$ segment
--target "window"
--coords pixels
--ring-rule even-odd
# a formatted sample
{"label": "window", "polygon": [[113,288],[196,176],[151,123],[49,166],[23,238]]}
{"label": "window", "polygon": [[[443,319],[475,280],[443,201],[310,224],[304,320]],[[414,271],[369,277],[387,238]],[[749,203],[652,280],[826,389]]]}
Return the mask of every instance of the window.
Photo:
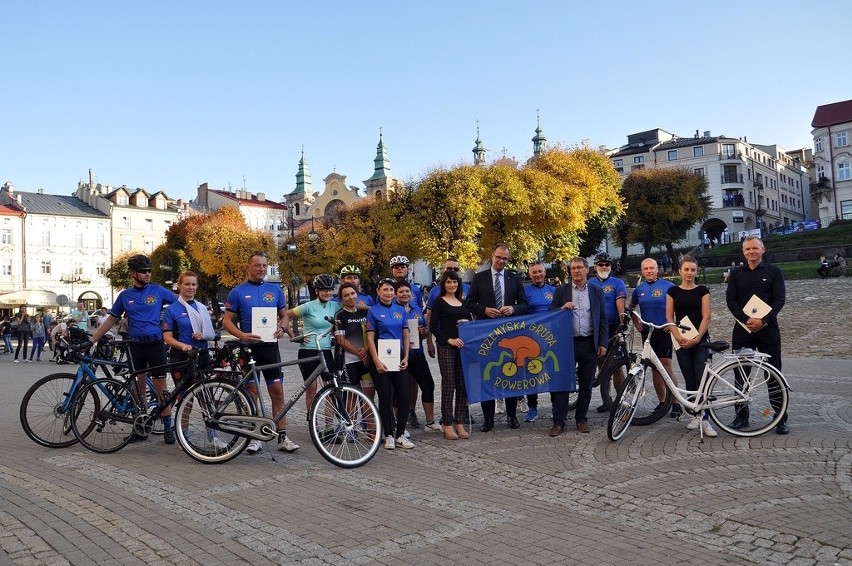
{"label": "window", "polygon": [[124,228],[131,228],[131,224],[130,217],[126,216],[122,217],[120,225]]}
{"label": "window", "polygon": [[106,241],[105,234],[101,233],[98,233],[96,237],[96,247],[99,249],[105,249],[106,245]]}
{"label": "window", "polygon": [[848,145],[848,143],[847,132],[840,132],[836,134],[836,145],[839,147],[843,147]]}
{"label": "window", "polygon": [[74,234],[74,243],[75,247],[82,248],[83,246],[83,234],[82,232],[78,232]]}
{"label": "window", "polygon": [[852,200],[845,201],[841,201],[840,206],[841,204],[841,217],[844,219],[852,219]]}
{"label": "window", "polygon": [[703,177],[703,176],[707,176],[705,174],[705,168],[701,167],[702,168],[696,168],[694,169],[694,173]]}
{"label": "window", "polygon": [[837,163],[837,181],[844,181],[852,179],[852,163],[847,162],[843,163]]}
{"label": "window", "polygon": [[722,144],[722,152],[723,158],[735,158],[736,154],[735,144]]}
{"label": "window", "polygon": [[41,244],[44,246],[50,246],[51,244],[51,238],[50,231],[48,230],[44,230],[41,235]]}
{"label": "window", "polygon": [[152,253],[154,250],[154,242],[150,240],[146,240],[144,243],[144,251],[147,255],[148,254]]}
{"label": "window", "polygon": [[117,197],[117,204],[120,206],[126,206],[129,204],[129,200],[127,195],[125,194],[119,194]]}
{"label": "window", "polygon": [[106,266],[104,262],[99,262],[96,266],[96,271],[97,275],[101,276],[105,276]]}
{"label": "window", "polygon": [[700,157],[704,155],[704,153],[703,146],[695,146],[697,147],[693,147],[693,156],[696,157]]}
{"label": "window", "polygon": [[124,251],[131,251],[133,248],[132,243],[133,245],[132,238],[133,237],[127,236],[123,236],[121,242],[121,250]]}
{"label": "window", "polygon": [[678,157],[678,153],[676,149],[674,150],[669,150],[667,153],[667,159],[668,161],[677,160]]}
{"label": "window", "polygon": [[144,228],[148,231],[153,231],[154,229],[153,219],[145,219],[145,224],[146,228]]}
{"label": "window", "polygon": [[50,261],[41,261],[41,274],[44,275],[50,275],[52,266]]}
{"label": "window", "polygon": [[7,276],[11,276],[12,274],[12,265],[10,264],[4,264],[2,267],[2,275]]}
{"label": "window", "polygon": [[12,231],[10,223],[8,219],[4,221],[2,232],[2,244],[13,244],[12,237]]}
{"label": "window", "polygon": [[165,199],[157,199],[156,202],[156,208],[162,210],[166,209],[166,203]]}
{"label": "window", "polygon": [[644,156],[635,156],[633,160],[634,163],[643,163],[644,161]]}
{"label": "window", "polygon": [[817,181],[825,177],[825,171],[824,166],[820,165],[819,164],[816,168],[816,175]]}
{"label": "window", "polygon": [[617,159],[613,160],[613,166],[616,167],[622,167],[623,165],[623,160],[621,159]]}

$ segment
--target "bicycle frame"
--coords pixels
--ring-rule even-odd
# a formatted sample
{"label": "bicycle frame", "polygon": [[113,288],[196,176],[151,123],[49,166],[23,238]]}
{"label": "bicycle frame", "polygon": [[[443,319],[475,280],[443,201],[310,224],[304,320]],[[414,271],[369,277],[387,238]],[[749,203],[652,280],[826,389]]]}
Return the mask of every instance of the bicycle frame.
{"label": "bicycle frame", "polygon": [[[680,326],[674,323],[668,323],[661,325],[656,325],[643,320],[634,312],[630,313],[642,323],[648,326],[649,332],[643,346],[641,362],[642,366],[649,365],[656,369],[673,396],[685,409],[690,414],[698,414],[709,408],[723,408],[743,403],[750,400],[747,391],[726,379],[722,378],[717,369],[727,367],[730,362],[723,362],[719,364],[711,364],[709,356],[706,361],[697,390],[693,391],[677,387],[651,346],[650,341],[652,334],[668,326]],[[743,362],[747,361],[754,364],[759,369],[765,366],[777,370],[766,361],[770,355],[758,352],[746,354],[722,354],[724,359],[733,361],[738,367],[738,371],[744,376],[748,373],[743,366]],[[710,382],[710,377],[715,377],[730,387],[738,396],[725,401],[714,401],[709,399],[707,386]],[[784,381],[784,386],[789,389],[786,379],[778,372]]]}
{"label": "bicycle frame", "polygon": [[[251,354],[248,362],[250,369],[235,386],[234,391],[221,401],[221,406],[227,406],[233,401],[236,391],[250,384],[258,388],[258,397],[261,401],[262,416],[230,415],[216,411],[210,418],[208,424],[209,428],[266,442],[277,438],[277,423],[295,404],[314,382],[324,373],[330,372],[323,353],[320,347],[320,339],[333,332],[333,327],[327,331],[320,334],[311,334],[290,338],[291,342],[297,342],[311,336],[317,347],[318,355],[310,357],[262,365],[257,365]],[[304,382],[297,392],[290,397],[279,412],[271,418],[265,415],[265,410],[259,390],[259,378],[264,370],[306,364],[312,362],[319,362],[318,366]],[[336,388],[338,384],[338,376],[332,374],[332,382]],[[250,354],[250,345],[245,344]]]}

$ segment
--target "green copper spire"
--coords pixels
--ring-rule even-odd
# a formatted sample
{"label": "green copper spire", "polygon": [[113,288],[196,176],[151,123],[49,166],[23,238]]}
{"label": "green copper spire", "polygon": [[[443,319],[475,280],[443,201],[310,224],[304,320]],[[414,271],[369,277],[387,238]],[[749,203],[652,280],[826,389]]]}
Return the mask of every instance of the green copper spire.
{"label": "green copper spire", "polygon": [[370,181],[391,177],[391,168],[389,159],[383,141],[382,133],[380,128],[380,139],[377,148],[377,154],[374,160],[374,174],[367,180]]}
{"label": "green copper spire", "polygon": [[291,194],[311,194],[313,191],[311,177],[305,158],[303,147],[298,170],[296,177],[297,182],[295,188]]}
{"label": "green copper spire", "polygon": [[547,138],[543,135],[542,130],[540,126],[540,116],[537,108],[537,127],[535,131],[536,135],[532,139],[534,146],[534,156],[537,157],[544,151],[546,150],[547,144]]}
{"label": "green copper spire", "polygon": [[477,137],[475,141],[475,146],[472,151],[474,155],[474,165],[479,166],[484,166],[486,161],[485,154],[487,150],[484,146],[480,137],[480,131],[479,126],[477,120]]}

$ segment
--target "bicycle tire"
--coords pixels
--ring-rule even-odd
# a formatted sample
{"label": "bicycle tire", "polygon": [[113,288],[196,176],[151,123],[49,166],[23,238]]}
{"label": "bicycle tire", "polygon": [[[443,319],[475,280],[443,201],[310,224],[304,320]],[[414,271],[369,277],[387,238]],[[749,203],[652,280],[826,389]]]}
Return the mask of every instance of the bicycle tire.
{"label": "bicycle tire", "polygon": [[639,393],[633,419],[631,424],[639,426],[646,426],[654,423],[660,420],[668,413],[674,398],[672,393],[668,387],[663,386],[664,392],[664,400],[660,401],[654,386],[653,371],[651,366],[647,365],[640,366],[644,372],[643,388]]}
{"label": "bicycle tire", "polygon": [[67,447],[79,442],[71,427],[71,404],[68,397],[77,391],[71,391],[77,379],[76,375],[71,373],[55,373],[41,378],[27,390],[21,402],[19,412],[20,421],[25,434],[36,443],[45,447],[56,448]]}
{"label": "bicycle tire", "polygon": [[[613,396],[612,391],[615,389],[613,383],[613,375],[617,370],[622,369],[626,372],[630,368],[629,360],[625,357],[611,359],[609,363],[600,370],[596,378],[603,406],[610,410],[613,405]],[[616,396],[619,391],[615,391]]]}
{"label": "bicycle tire", "polygon": [[[238,390],[229,381],[217,379],[197,382],[185,392],[176,406],[174,412],[175,432],[179,443],[184,452],[196,461],[208,464],[224,463],[238,456],[247,446],[250,440],[248,437],[209,428],[206,421],[209,415],[219,411],[232,415],[256,416],[255,406],[251,398],[242,389]],[[233,398],[226,407],[222,402],[233,394]]]}
{"label": "bicycle tire", "polygon": [[379,412],[371,399],[359,389],[349,384],[341,384],[337,389],[331,384],[320,390],[315,397],[309,412],[309,430],[312,442],[323,457],[332,464],[344,468],[356,468],[369,462],[378,451],[381,440]]}
{"label": "bicycle tire", "polygon": [[623,389],[617,394],[613,408],[610,412],[607,427],[607,435],[611,441],[616,441],[623,437],[632,422],[640,392],[644,389],[644,372],[638,367],[632,369],[626,377]]}
{"label": "bicycle tire", "polygon": [[76,416],[72,420],[72,428],[80,443],[89,450],[99,453],[114,453],[130,443],[134,435],[134,424],[136,416],[144,413],[144,409],[138,401],[134,393],[133,383],[129,384],[118,380],[102,378],[89,382],[82,386],[75,396],[73,403],[77,405]]}
{"label": "bicycle tire", "polygon": [[[751,360],[733,360],[714,370],[706,388],[709,398],[708,411],[713,422],[721,429],[735,436],[752,437],[766,433],[777,425],[786,413],[789,399],[786,383],[778,368],[766,363],[757,363]],[[731,401],[743,397],[736,389],[739,379],[740,367],[749,369],[747,381],[743,380],[743,391],[748,394],[748,402],[739,404],[730,404]],[[744,415],[748,424],[740,429],[730,426],[736,418]]]}

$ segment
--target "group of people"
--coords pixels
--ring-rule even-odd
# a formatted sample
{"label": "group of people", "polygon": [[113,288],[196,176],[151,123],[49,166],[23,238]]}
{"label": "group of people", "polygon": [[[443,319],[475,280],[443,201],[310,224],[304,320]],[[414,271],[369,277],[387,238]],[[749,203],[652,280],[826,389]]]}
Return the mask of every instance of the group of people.
{"label": "group of people", "polygon": [[[592,272],[585,258],[575,257],[569,261],[569,281],[557,287],[546,283],[544,266],[536,261],[529,268],[530,285],[525,287],[517,274],[505,268],[511,258],[509,247],[500,243],[492,250],[490,267],[475,274],[469,285],[462,281],[458,258],[448,257],[439,281],[424,300],[419,286],[408,281],[409,258],[399,255],[391,259],[391,276],[378,281],[375,299],[361,292],[359,267],[343,266],[338,278],[324,273],[312,280],[318,298],[288,310],[280,286],[265,280],[269,262],[262,251],[248,257],[246,281],[229,292],[223,326],[235,338],[256,343],[251,350],[259,366],[281,362],[277,340],[294,334],[290,319],[301,319],[306,334],[327,332],[335,321],[335,331],[318,344],[310,339],[300,344],[299,359],[316,357],[318,346],[331,366],[332,339],[343,348],[347,379],[370,396],[377,395],[385,449],[415,448],[407,428],[420,425],[413,416],[418,392],[421,396],[426,432],[441,432],[447,440],[469,439],[470,416],[461,358],[460,326],[473,319],[515,317],[556,308],[571,311],[578,396],[573,423],[579,433],[591,432],[588,417],[594,377],[600,360],[606,355],[609,339],[623,322],[628,292],[623,281],[611,275],[612,259],[608,254],[597,254]],[[128,337],[134,342],[129,352],[137,370],[152,368],[155,388],[161,399],[165,390],[165,366],[168,353],[173,361],[185,358],[191,349],[204,349],[215,334],[205,306],[195,300],[199,277],[193,272],[183,272],[178,279],[178,294],[150,282],[151,260],[142,254],[128,259],[132,286],[121,292],[91,339],[93,345],[124,315],[128,321]],[[676,328],[653,338],[652,346],[670,374],[673,345],[687,388],[696,389],[709,351],[700,346],[708,341],[712,307],[708,288],[695,282],[698,265],[689,255],[679,262],[680,286],[659,278],[657,262],[650,257],[642,262],[642,277],[629,302],[640,309],[644,318],[656,324],[689,320],[698,332],[688,336]],[[779,269],[763,262],[764,246],[759,238],[749,237],[742,243],[746,264],[732,270],[727,291],[727,306],[742,325],[734,325],[733,348],[752,347],[771,355],[770,362],[781,368],[780,335],[776,318],[784,303],[784,280]],[[551,392],[553,424],[547,434],[557,437],[565,432],[568,409],[568,392]],[[277,315],[277,328],[267,341],[252,330],[253,308],[272,307]],[[285,401],[281,367],[263,371],[274,414],[279,413]],[[434,382],[425,355],[436,357],[441,376],[441,415],[436,423],[434,411]],[[763,319],[750,318],[741,309],[754,294],[773,308]],[[482,402],[483,423],[478,430],[486,434],[495,427],[496,404],[494,400]],[[511,430],[520,428],[517,397],[505,399],[506,422]],[[300,447],[287,436],[285,417],[277,423],[279,450],[293,452]],[[692,418],[687,426],[711,437],[716,434],[705,415]],[[169,409],[162,412],[166,444],[176,442]],[[537,420],[538,397],[529,395],[526,421]],[[303,379],[309,378],[319,362],[299,364]],[[776,429],[780,435],[789,432],[785,415]],[[736,415],[741,427],[748,421],[746,409]],[[263,447],[253,439],[247,450],[253,454]],[[662,384],[655,375],[655,389],[663,400]],[[305,393],[308,408],[316,392],[315,388]],[[678,404],[672,408],[672,416],[680,416],[682,409]],[[616,375],[616,388],[624,380]]]}
{"label": "group of people", "polygon": [[[41,310],[33,315],[28,314],[26,305],[20,306],[18,312],[11,317],[5,316],[0,322],[0,334],[3,338],[3,354],[14,354],[14,363],[41,361],[45,347],[54,352],[53,356],[50,361],[61,361],[63,351],[59,344],[58,336],[65,336],[69,325],[77,326],[85,330],[88,323],[88,314],[83,303],[79,302],[70,312],[67,317],[59,319],[46,309]],[[12,342],[13,325],[17,336],[17,347],[13,349]],[[29,356],[26,354],[29,347]]]}
{"label": "group of people", "polygon": [[824,255],[820,259],[820,265],[817,270],[817,272],[821,279],[828,279],[831,275],[836,275],[841,277],[845,276],[846,270],[846,260],[840,254],[835,254],[832,260],[828,261]]}

